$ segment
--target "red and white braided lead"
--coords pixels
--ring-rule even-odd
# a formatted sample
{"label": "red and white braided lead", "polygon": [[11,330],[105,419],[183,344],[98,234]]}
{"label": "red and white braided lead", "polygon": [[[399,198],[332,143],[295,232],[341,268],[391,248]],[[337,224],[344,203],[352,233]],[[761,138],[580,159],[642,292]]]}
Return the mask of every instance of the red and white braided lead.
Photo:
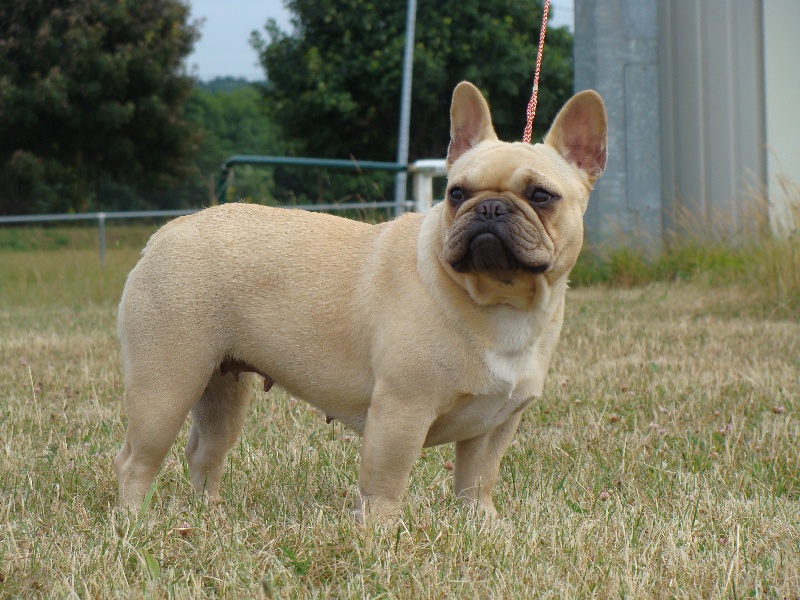
{"label": "red and white braided lead", "polygon": [[523,142],[531,143],[532,129],[538,98],[538,85],[543,51],[550,0],[545,0],[543,11],[543,16],[540,34],[534,78],[532,95],[527,108],[527,121],[523,136]]}

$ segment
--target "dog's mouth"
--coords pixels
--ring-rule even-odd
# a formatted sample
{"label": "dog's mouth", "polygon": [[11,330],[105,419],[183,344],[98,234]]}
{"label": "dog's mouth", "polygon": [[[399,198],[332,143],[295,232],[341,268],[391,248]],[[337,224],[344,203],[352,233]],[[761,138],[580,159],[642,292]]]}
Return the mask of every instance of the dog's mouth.
{"label": "dog's mouth", "polygon": [[461,273],[470,272],[504,272],[525,271],[533,273],[544,273],[549,267],[549,263],[533,264],[523,264],[516,257],[511,249],[496,235],[490,232],[485,232],[475,236],[469,244],[467,253],[462,259],[451,263],[454,270]]}
{"label": "dog's mouth", "polygon": [[474,218],[454,225],[445,246],[445,258],[456,272],[494,273],[524,272],[538,274],[546,272],[551,266],[552,254],[546,249],[543,236],[534,226],[513,218],[501,219],[488,221]]}

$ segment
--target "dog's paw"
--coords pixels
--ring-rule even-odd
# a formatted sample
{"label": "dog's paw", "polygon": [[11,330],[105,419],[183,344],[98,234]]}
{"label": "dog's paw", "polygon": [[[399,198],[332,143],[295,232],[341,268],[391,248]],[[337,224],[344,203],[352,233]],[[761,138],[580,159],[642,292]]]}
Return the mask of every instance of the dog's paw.
{"label": "dog's paw", "polygon": [[353,512],[353,516],[355,520],[363,525],[367,525],[376,524],[384,526],[392,526],[396,524],[400,517],[400,503],[383,499],[373,495],[368,495],[359,494],[356,508]]}
{"label": "dog's paw", "polygon": [[500,520],[501,518],[497,510],[492,502],[465,496],[460,497],[462,507],[470,514],[476,517],[489,520]]}

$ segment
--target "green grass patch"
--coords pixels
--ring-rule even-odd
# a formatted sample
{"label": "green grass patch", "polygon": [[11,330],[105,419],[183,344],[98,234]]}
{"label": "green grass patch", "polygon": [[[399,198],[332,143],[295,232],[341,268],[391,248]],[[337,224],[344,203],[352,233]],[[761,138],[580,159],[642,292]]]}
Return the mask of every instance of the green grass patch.
{"label": "green grass patch", "polygon": [[[38,251],[47,251],[64,249],[99,250],[99,231],[96,223],[90,225],[80,223],[74,225],[44,226],[40,225],[20,226],[0,226],[0,252],[8,251],[17,252]],[[105,228],[106,247],[110,249],[131,248],[142,248],[148,239],[157,229],[160,224],[155,222],[146,224],[140,222],[128,224],[111,224],[107,220]]]}
{"label": "green grass patch", "polygon": [[[600,286],[627,289],[657,283],[686,282],[709,289],[736,289],[738,293],[725,295],[726,301],[719,303],[710,310],[734,315],[742,312],[794,319],[800,318],[800,236],[796,235],[781,239],[767,238],[732,247],[717,243],[686,242],[668,245],[661,254],[651,256],[637,250],[622,248],[605,252],[586,247],[571,275],[572,287]],[[106,269],[101,269],[96,228],[85,227],[0,229],[0,245],[5,244],[6,250],[0,250],[0,307],[21,304],[44,306],[55,303],[72,306],[118,301],[127,273],[135,264],[148,238],[156,229],[155,225],[107,227]]]}
{"label": "green grass patch", "polygon": [[639,250],[631,248],[620,248],[606,251],[590,248],[584,252],[570,277],[575,285],[607,284],[612,286],[631,287],[661,281],[676,281],[696,279],[700,276],[715,283],[730,282],[741,279],[742,274],[750,268],[751,257],[748,250],[727,247],[720,245],[683,244],[667,247],[663,252],[651,257]]}
{"label": "green grass patch", "polygon": [[127,274],[139,258],[139,250],[133,248],[107,249],[105,268],[101,268],[98,250],[66,248],[61,250],[36,250],[21,252],[0,252],[0,308],[15,306],[45,307],[54,306],[82,307],[93,304],[118,303]]}

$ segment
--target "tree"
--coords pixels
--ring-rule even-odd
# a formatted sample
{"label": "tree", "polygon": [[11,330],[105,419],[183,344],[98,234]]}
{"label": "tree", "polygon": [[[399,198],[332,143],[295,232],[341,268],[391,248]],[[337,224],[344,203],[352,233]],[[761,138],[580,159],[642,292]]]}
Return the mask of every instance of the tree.
{"label": "tree", "polygon": [[[193,93],[186,107],[186,117],[198,125],[202,134],[202,142],[196,161],[201,187],[217,189],[221,164],[234,154],[250,154],[254,155],[281,154],[282,150],[272,123],[264,114],[259,91],[247,81],[228,78],[218,78],[206,83],[200,83]],[[264,202],[272,198],[274,191],[272,169],[239,167],[236,171],[235,189],[230,190],[240,199],[249,199]]]}
{"label": "tree", "polygon": [[[259,91],[246,79],[218,78],[207,82],[197,82],[183,110],[184,118],[197,129],[201,142],[194,158],[190,175],[178,184],[167,189],[149,192],[121,184],[105,181],[99,186],[98,201],[105,210],[135,210],[187,208],[209,205],[216,197],[220,181],[220,168],[223,162],[233,154],[281,154],[281,148],[271,123],[264,115]],[[228,187],[231,198],[267,203],[273,201],[275,189],[271,168],[240,167],[236,169],[235,180]]]}
{"label": "tree", "polygon": [[[280,126],[290,148],[297,154],[341,158],[351,155],[364,160],[395,160],[406,10],[406,3],[389,0],[289,0],[286,5],[293,13],[294,34],[282,32],[272,20],[265,25],[266,38],[255,31],[250,39],[268,76],[263,88],[266,106],[274,122]],[[410,159],[444,156],[449,138],[449,105],[453,87],[464,78],[473,82],[483,91],[491,105],[496,129],[503,140],[521,139],[525,123],[525,111],[530,96],[542,11],[542,0],[424,0],[419,3],[416,23],[411,120]],[[565,28],[548,29],[534,134],[540,136],[572,91],[572,36]]]}
{"label": "tree", "polygon": [[179,0],[17,0],[0,4],[0,204],[0,212],[28,212],[32,210],[84,210],[89,207],[101,182],[132,184],[154,191],[174,184],[188,175],[193,155],[199,142],[197,128],[183,117],[183,107],[193,88],[194,80],[186,74],[183,64],[198,36],[197,25],[189,22],[189,5]]}

